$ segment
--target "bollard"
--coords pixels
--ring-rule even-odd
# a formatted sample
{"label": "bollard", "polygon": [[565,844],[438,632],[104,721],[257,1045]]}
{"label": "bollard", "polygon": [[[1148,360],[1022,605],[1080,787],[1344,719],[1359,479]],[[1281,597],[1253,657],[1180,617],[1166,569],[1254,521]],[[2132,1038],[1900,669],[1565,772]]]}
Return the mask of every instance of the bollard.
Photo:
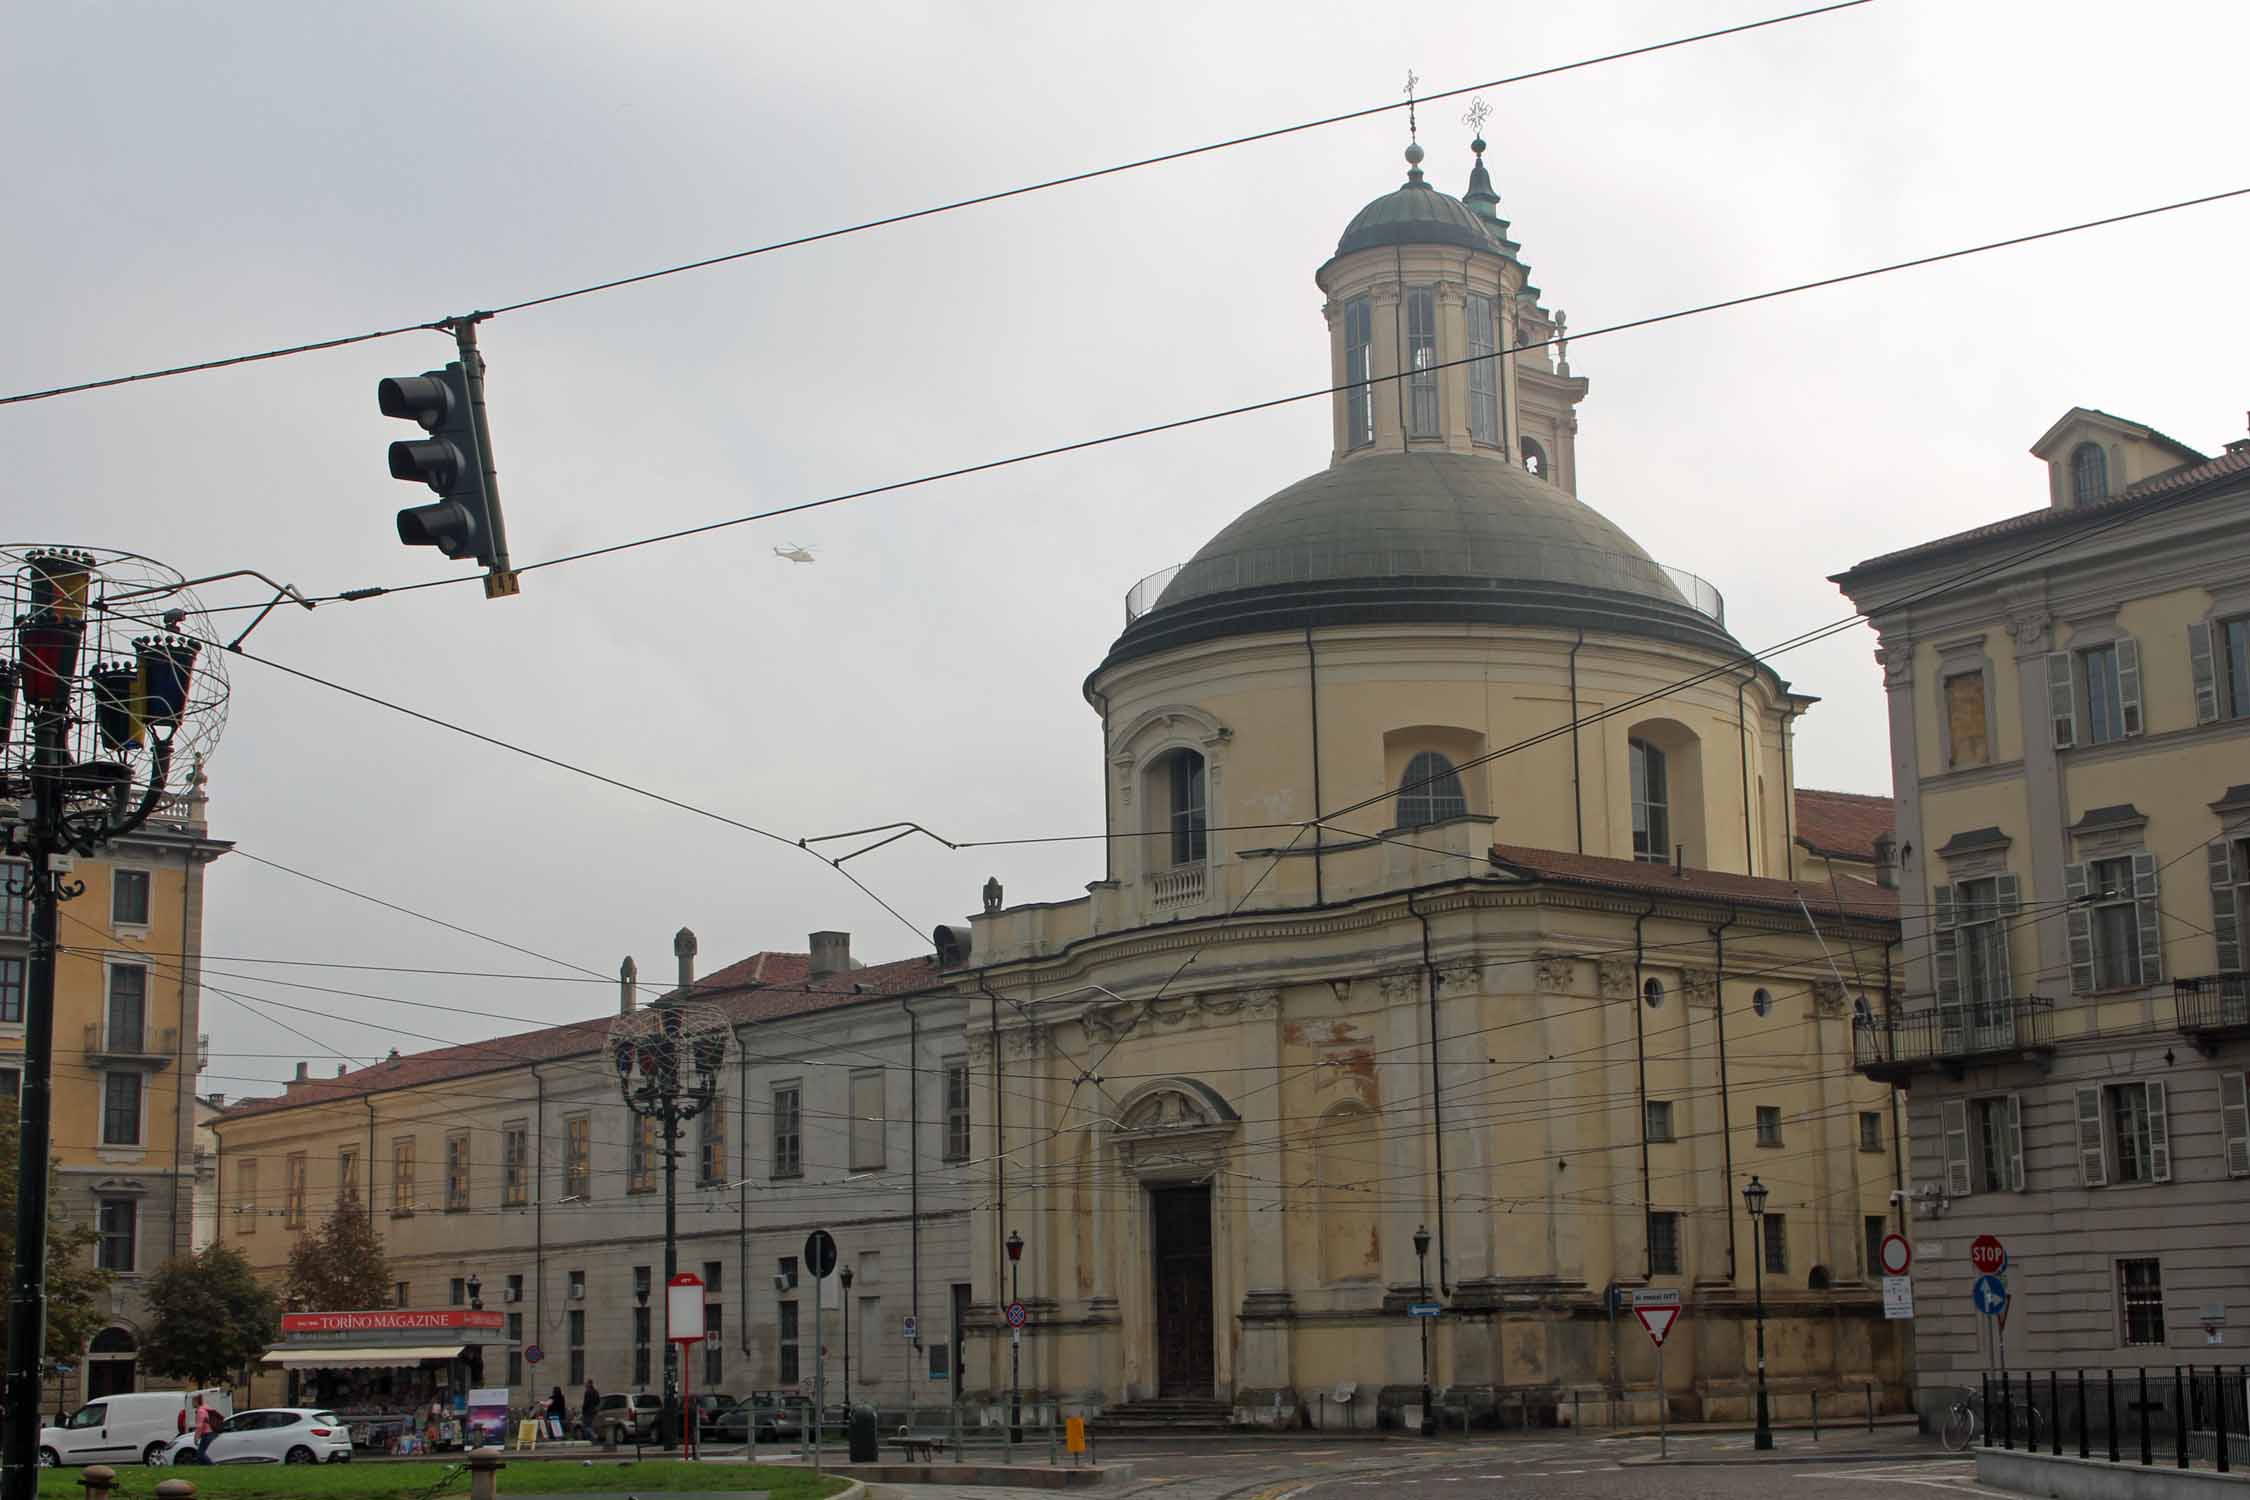
{"label": "bollard", "polygon": [[2002,1429],[2002,1447],[2008,1450],[2013,1450],[2014,1419],[2012,1383],[2004,1371],[2000,1378]]}
{"label": "bollard", "polygon": [[83,1487],[89,1500],[106,1500],[115,1482],[115,1472],[111,1467],[104,1465],[94,1465],[87,1468],[77,1482]]}
{"label": "bollard", "polygon": [[2084,1368],[2080,1367],[2077,1372],[2077,1397],[2078,1455],[2082,1460],[2090,1457]]}
{"label": "bollard", "polygon": [[1812,1440],[1817,1444],[1820,1438],[1819,1393],[1816,1388],[1810,1394],[1811,1408]]}
{"label": "bollard", "polygon": [[2222,1366],[2214,1366],[2213,1375],[2215,1449],[2215,1462],[2218,1473],[2230,1472],[2228,1445],[2227,1403]]}
{"label": "bollard", "polygon": [[2113,1368],[2105,1368],[2105,1416],[2107,1431],[2108,1450],[2107,1457],[2109,1462],[2116,1463],[2122,1461],[2118,1444],[2118,1433],[2115,1410],[2115,1373]]}
{"label": "bollard", "polygon": [[2185,1387],[2180,1367],[2175,1365],[2175,1385],[2173,1415],[2176,1437],[2176,1466],[2184,1470],[2190,1466],[2188,1443],[2188,1415],[2185,1397]]}
{"label": "bollard", "polygon": [[1990,1375],[1988,1371],[1980,1377],[1980,1397],[1978,1410],[1981,1420],[1983,1444],[1987,1449],[1993,1445],[1996,1426],[1992,1396]]}
{"label": "bollard", "polygon": [[1047,1413],[1046,1427],[1048,1437],[1049,1467],[1059,1467],[1058,1437],[1055,1419],[1056,1413],[1051,1407]]}
{"label": "bollard", "polygon": [[949,1432],[953,1461],[957,1464],[961,1462],[962,1432],[958,1400],[949,1403]]}
{"label": "bollard", "polygon": [[2153,1465],[2153,1451],[2148,1422],[2148,1407],[2147,1370],[2144,1364],[2139,1370],[2139,1398],[2137,1403],[2139,1414],[2140,1462],[2144,1467]]}
{"label": "bollard", "polygon": [[469,1471],[469,1500],[497,1500],[497,1471],[505,1466],[496,1450],[479,1448],[467,1455],[466,1464]]}
{"label": "bollard", "polygon": [[2024,1404],[2024,1431],[2025,1439],[2024,1452],[2033,1453],[2038,1452],[2039,1440],[2036,1425],[2037,1413],[2034,1398],[2034,1375],[2027,1369],[2025,1373]]}
{"label": "bollard", "polygon": [[2063,1452],[2062,1443],[2059,1398],[2059,1375],[2050,1369],[2050,1404],[2049,1415],[2051,1438],[2051,1452],[2053,1456],[2061,1456]]}
{"label": "bollard", "polygon": [[190,1481],[182,1479],[168,1479],[158,1483],[155,1488],[155,1493],[159,1500],[194,1500],[197,1490],[196,1485]]}
{"label": "bollard", "polygon": [[1872,1434],[1875,1430],[1875,1395],[1873,1382],[1867,1382],[1866,1387],[1866,1403],[1867,1431]]}
{"label": "bollard", "polygon": [[1580,1418],[1580,1391],[1574,1387],[1571,1394],[1572,1410],[1572,1426],[1574,1430],[1580,1428],[1582,1424]]}

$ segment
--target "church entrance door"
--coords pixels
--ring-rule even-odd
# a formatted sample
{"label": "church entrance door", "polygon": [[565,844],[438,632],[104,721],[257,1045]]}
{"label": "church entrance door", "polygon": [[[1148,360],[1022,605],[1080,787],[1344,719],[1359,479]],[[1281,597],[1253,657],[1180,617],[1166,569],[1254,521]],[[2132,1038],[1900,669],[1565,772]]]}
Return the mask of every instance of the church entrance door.
{"label": "church entrance door", "polygon": [[1215,1361],[1211,1251],[1212,1243],[1210,1189],[1206,1186],[1153,1188],[1151,1198],[1155,1260],[1159,1396],[1209,1397],[1213,1394]]}

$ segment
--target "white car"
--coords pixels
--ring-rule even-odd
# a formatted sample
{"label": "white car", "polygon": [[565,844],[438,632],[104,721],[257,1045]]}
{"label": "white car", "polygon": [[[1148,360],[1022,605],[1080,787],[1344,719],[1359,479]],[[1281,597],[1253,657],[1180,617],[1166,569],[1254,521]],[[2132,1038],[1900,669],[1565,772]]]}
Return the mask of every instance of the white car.
{"label": "white car", "polygon": [[253,1409],[226,1419],[199,1461],[195,1436],[182,1434],[171,1444],[165,1461],[172,1464],[285,1463],[348,1462],[352,1455],[351,1439],[344,1422],[332,1411],[306,1408],[286,1409]]}
{"label": "white car", "polygon": [[58,1426],[42,1427],[37,1458],[41,1466],[164,1462],[177,1433],[183,1430],[197,1394],[224,1417],[232,1411],[231,1395],[215,1388],[199,1392],[163,1391],[117,1393],[87,1402]]}

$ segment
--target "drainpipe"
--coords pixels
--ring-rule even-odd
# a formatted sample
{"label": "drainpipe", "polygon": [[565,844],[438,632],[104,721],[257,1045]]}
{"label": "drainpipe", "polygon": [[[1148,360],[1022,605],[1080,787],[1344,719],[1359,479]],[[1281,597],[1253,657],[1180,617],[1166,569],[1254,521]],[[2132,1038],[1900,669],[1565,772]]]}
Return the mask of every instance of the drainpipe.
{"label": "drainpipe", "polygon": [[[1315,818],[1320,816],[1325,805],[1322,798],[1317,672],[1317,661],[1312,626],[1305,626],[1304,637],[1308,661],[1308,693],[1310,709],[1312,792],[1312,806]],[[1323,860],[1324,827],[1316,821],[1313,828],[1315,840],[1313,852],[1316,890],[1316,905],[1324,905]]]}
{"label": "drainpipe", "polygon": [[[1000,1255],[1002,1232],[1006,1217],[1006,1163],[1004,1117],[1005,1107],[1001,1076],[1001,1047],[998,1030],[999,997],[990,989],[981,971],[977,977],[977,987],[989,1000],[989,1033],[992,1056],[994,1197],[993,1246],[996,1257]],[[995,1301],[1000,1297],[1000,1261],[995,1258]]]}
{"label": "drainpipe", "polygon": [[365,1188],[366,1208],[371,1234],[375,1225],[376,1115],[372,1094],[362,1097],[368,1115],[366,1166],[363,1176]]}
{"label": "drainpipe", "polygon": [[919,1020],[907,998],[901,997],[900,1004],[910,1024],[909,1052],[910,1120],[909,1150],[910,1172],[910,1251],[911,1308],[917,1332],[913,1350],[920,1353],[921,1219],[919,1188],[919,1137],[922,1123],[919,1111],[918,1083],[920,1071]]}
{"label": "drainpipe", "polygon": [[1407,894],[1408,911],[1420,922],[1430,1033],[1429,1061],[1431,1085],[1432,1136],[1434,1155],[1435,1214],[1437,1223],[1440,1294],[1450,1296],[1445,1185],[1444,1138],[1439,1046],[1439,977],[1431,955],[1430,921],[1414,904],[1414,892]]}
{"label": "drainpipe", "polygon": [[[1722,1115],[1722,1141],[1725,1181],[1721,1199],[1723,1205],[1731,1205],[1734,1178],[1733,1174],[1731,1119],[1725,1024],[1725,991],[1724,932],[1738,921],[1738,909],[1730,904],[1725,922],[1709,930],[1714,942],[1715,962],[1714,992],[1716,999],[1717,1048],[1719,1069],[1719,1097]],[[1733,1282],[1736,1272],[1737,1244],[1736,1219],[1729,1206],[1725,1215],[1727,1226],[1729,1283]]]}
{"label": "drainpipe", "polygon": [[1757,875],[1752,820],[1751,781],[1748,754],[1745,690],[1755,674],[1747,673],[1737,684],[1738,740],[1741,770],[1742,816],[1745,845],[1745,875]]}
{"label": "drainpipe", "polygon": [[1568,655],[1568,667],[1571,708],[1570,735],[1573,761],[1572,774],[1577,852],[1584,854],[1583,803],[1580,743],[1577,657],[1584,644],[1585,634],[1583,627],[1578,627],[1576,640]]}
{"label": "drainpipe", "polygon": [[1099,694],[1103,745],[1101,802],[1104,810],[1104,880],[1114,880],[1114,814],[1109,776],[1110,724],[1109,697],[1105,694]]}
{"label": "drainpipe", "polygon": [[1790,880],[1795,880],[1793,819],[1794,784],[1791,769],[1790,747],[1793,736],[1793,724],[1800,711],[1792,704],[1784,718],[1781,739],[1781,747],[1784,787],[1783,807],[1784,823],[1784,843],[1787,875]]}
{"label": "drainpipe", "polygon": [[1647,1095],[1644,1009],[1641,969],[1644,956],[1643,927],[1656,908],[1656,902],[1652,897],[1647,908],[1636,918],[1634,984],[1631,1001],[1635,1022],[1637,1085],[1640,1108],[1640,1147],[1644,1226],[1644,1281],[1653,1277],[1652,1259],[1648,1247],[1647,1223],[1651,1208],[1651,1190],[1652,1184],[1650,1146],[1647,1134]]}
{"label": "drainpipe", "polygon": [[744,1303],[743,1316],[738,1319],[737,1337],[739,1349],[746,1357],[752,1354],[751,1330],[752,1324],[751,1294],[753,1283],[749,1280],[748,1258],[747,1195],[749,1178],[747,1147],[747,1102],[750,1078],[748,1048],[738,1044],[736,1051],[738,1066],[737,1106],[738,1110],[737,1134],[734,1139],[738,1155],[735,1187],[738,1195],[738,1261],[737,1284],[742,1290]]}
{"label": "drainpipe", "polygon": [[534,1325],[542,1339],[545,1335],[544,1304],[545,1269],[544,1254],[544,1165],[545,1143],[544,1120],[544,1080],[537,1063],[533,1063],[530,1070],[535,1082],[535,1129],[536,1155],[533,1176],[533,1193],[535,1224],[535,1287]]}

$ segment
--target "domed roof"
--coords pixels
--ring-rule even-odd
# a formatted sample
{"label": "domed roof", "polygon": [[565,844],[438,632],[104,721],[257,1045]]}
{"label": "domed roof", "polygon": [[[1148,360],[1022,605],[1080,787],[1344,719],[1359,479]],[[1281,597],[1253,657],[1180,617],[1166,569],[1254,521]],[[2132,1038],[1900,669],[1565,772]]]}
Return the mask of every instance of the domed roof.
{"label": "domed roof", "polygon": [[1367,204],[1348,224],[1335,250],[1339,257],[1362,249],[1400,245],[1451,245],[1489,252],[1500,250],[1486,221],[1458,199],[1428,186],[1417,169],[1407,183]]}
{"label": "domed roof", "polygon": [[1230,636],[1354,623],[1472,622],[1556,626],[1658,637],[1733,653],[1741,650],[1719,622],[1691,605],[1666,572],[1615,524],[1570,494],[1494,455],[1413,452],[1370,454],[1346,460],[1291,485],[1252,508],[1213,537],[1163,589],[1153,608],[1132,621],[1115,644],[1104,667],[1174,647]]}

